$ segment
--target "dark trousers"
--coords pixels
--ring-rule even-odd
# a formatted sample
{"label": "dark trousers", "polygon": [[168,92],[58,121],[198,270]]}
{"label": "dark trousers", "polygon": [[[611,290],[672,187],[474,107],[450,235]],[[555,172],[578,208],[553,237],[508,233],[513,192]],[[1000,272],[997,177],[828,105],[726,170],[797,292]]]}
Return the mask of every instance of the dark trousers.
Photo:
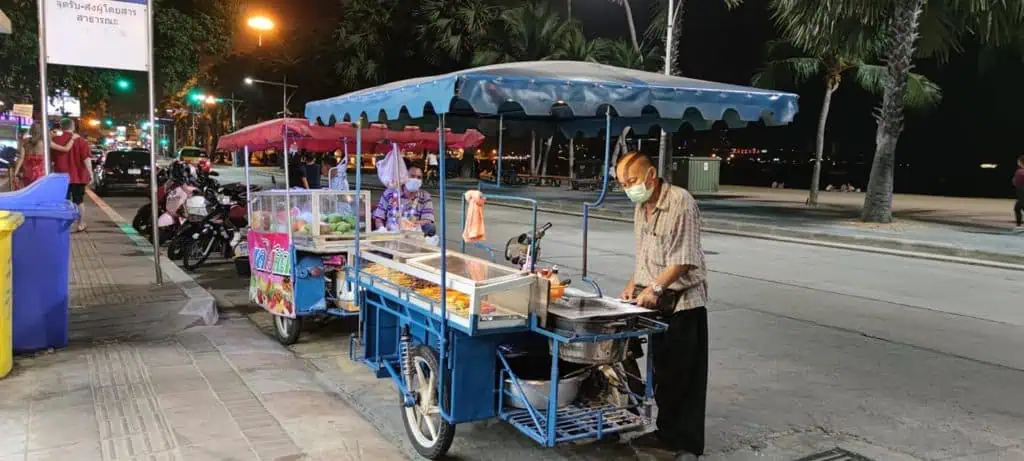
{"label": "dark trousers", "polygon": [[[651,336],[648,349],[652,356],[654,373],[651,377],[658,411],[657,424],[659,435],[674,450],[684,450],[699,456],[704,452],[706,405],[708,374],[708,325],[706,308],[702,307],[669,314],[661,320],[669,325],[664,333]],[[627,360],[625,370],[631,375],[640,376],[637,360]],[[644,386],[639,380],[630,379],[629,386],[634,393],[644,395]],[[631,349],[633,358],[639,358],[643,355],[639,342],[632,342]]]}
{"label": "dark trousers", "polygon": [[1014,212],[1017,226],[1021,226],[1024,225],[1024,191],[1017,191],[1017,199],[1014,206]]}

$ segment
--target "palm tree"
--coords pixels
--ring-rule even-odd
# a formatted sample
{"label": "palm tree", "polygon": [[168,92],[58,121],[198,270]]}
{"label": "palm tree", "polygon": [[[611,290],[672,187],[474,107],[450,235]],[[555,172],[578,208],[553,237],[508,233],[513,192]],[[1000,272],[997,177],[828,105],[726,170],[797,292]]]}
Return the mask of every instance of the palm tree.
{"label": "palm tree", "polygon": [[652,57],[652,50],[641,51],[637,51],[630,43],[623,40],[612,40],[605,43],[604,47],[604,56],[601,62],[610,65],[627,68],[649,70],[654,64]]}
{"label": "palm tree", "polygon": [[884,28],[885,44],[882,54],[887,69],[877,82],[883,87],[883,99],[877,114],[876,148],[861,218],[865,221],[887,223],[892,220],[892,200],[895,165],[895,147],[903,129],[904,111],[913,84],[910,76],[914,56],[936,56],[941,59],[953,52],[958,52],[964,39],[973,38],[983,43],[998,45],[1017,38],[1024,15],[1024,0],[899,0],[779,0],[780,6],[800,14],[798,20],[826,24],[821,18],[829,16],[857,18],[864,24]]}
{"label": "palm tree", "polygon": [[634,49],[637,53],[641,53],[641,46],[638,37],[634,19],[630,2],[630,0],[610,0],[614,3],[622,7],[624,11],[629,29],[631,43]]}
{"label": "palm tree", "polygon": [[486,0],[426,0],[416,14],[424,22],[417,27],[417,33],[424,43],[436,44],[447,57],[457,62],[464,62],[470,60],[474,51],[489,42],[489,35],[500,15],[500,8]]}
{"label": "palm tree", "polygon": [[473,65],[485,65],[504,62],[545,60],[555,58],[566,34],[570,29],[572,23],[564,20],[554,11],[549,3],[543,0],[533,0],[521,6],[503,11],[499,19],[506,34],[505,38],[500,42],[476,52],[473,58]]}
{"label": "palm tree", "polygon": [[[817,207],[826,127],[833,95],[845,76],[852,76],[860,86],[881,95],[885,67],[869,63],[879,52],[883,40],[877,28],[865,26],[857,20],[831,16],[825,17],[826,25],[819,24],[790,17],[790,11],[779,8],[785,0],[774,0],[771,5],[774,11],[773,16],[784,37],[801,45],[796,48],[785,42],[779,42],[769,45],[769,55],[773,57],[751,81],[756,86],[775,88],[785,85],[798,85],[815,76],[822,76],[825,90],[816,133],[815,158],[807,205]],[[931,107],[937,105],[941,99],[939,88],[925,77],[917,74],[909,74],[913,83],[907,96],[907,105],[913,107]]]}
{"label": "palm tree", "polygon": [[576,61],[601,62],[606,54],[610,42],[604,39],[588,39],[583,32],[582,28],[578,22],[572,21],[562,37],[562,40],[553,57],[560,59]]}

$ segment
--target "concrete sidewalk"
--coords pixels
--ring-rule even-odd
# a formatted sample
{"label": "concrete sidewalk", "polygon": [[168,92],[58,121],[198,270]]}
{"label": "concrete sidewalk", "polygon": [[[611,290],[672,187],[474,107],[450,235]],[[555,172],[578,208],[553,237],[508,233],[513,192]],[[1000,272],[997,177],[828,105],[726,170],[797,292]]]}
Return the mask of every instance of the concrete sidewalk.
{"label": "concrete sidewalk", "polygon": [[15,358],[15,370],[2,382],[0,405],[0,461],[278,461],[399,460],[408,459],[332,391],[317,384],[313,370],[237,312],[228,312],[217,324],[218,317],[212,296],[172,263],[164,261],[165,284],[154,285],[152,252],[117,214],[96,197],[86,203],[89,232],[74,234],[72,241],[70,348]]}
{"label": "concrete sidewalk", "polygon": [[164,274],[164,285],[156,285],[151,247],[137,246],[135,240],[145,241],[135,234],[129,223],[90,193],[86,206],[86,218],[89,228],[86,232],[72,234],[72,249],[70,287],[70,328],[72,341],[95,341],[108,339],[161,338],[195,325],[211,325],[217,323],[217,310],[213,297],[173,263],[163,258],[161,266]]}
{"label": "concrete sidewalk", "polygon": [[225,319],[221,325],[196,327],[161,340],[123,343],[119,342],[70,349],[17,360],[16,373],[4,380],[0,404],[0,460],[7,461],[123,461],[273,461],[406,460],[361,416],[319,385],[301,360],[256,329],[247,319],[234,317]]}

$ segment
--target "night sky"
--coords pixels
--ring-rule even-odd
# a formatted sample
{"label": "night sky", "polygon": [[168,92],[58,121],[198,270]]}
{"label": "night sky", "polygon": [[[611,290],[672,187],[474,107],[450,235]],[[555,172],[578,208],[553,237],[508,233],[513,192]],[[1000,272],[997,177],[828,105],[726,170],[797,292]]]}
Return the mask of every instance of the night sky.
{"label": "night sky", "polygon": [[[1003,50],[985,71],[980,70],[977,47],[968,46],[964,53],[941,65],[927,61],[918,63],[918,70],[941,85],[945,96],[942,105],[929,113],[909,113],[907,127],[898,147],[898,162],[904,165],[897,175],[897,189],[936,193],[983,193],[970,190],[953,190],[965,183],[995,182],[988,194],[999,194],[1012,171],[1014,160],[1023,151],[1016,142],[1017,119],[1011,111],[1024,104],[1024,93],[1016,83],[1024,68],[1019,54]],[[745,85],[764,60],[764,44],[775,37],[774,26],[762,2],[751,2],[730,12],[718,1],[689,1],[685,11],[680,62],[684,76]],[[867,169],[874,146],[875,124],[872,113],[879,99],[858,89],[852,79],[846,79],[833,101],[825,154],[835,153],[838,158],[859,164],[861,169]],[[756,147],[811,152],[822,93],[822,81],[813,80],[799,88],[788,89],[800,93],[800,112],[794,125],[782,128],[741,130],[728,134],[733,147]],[[262,0],[248,5],[249,11],[268,14],[282,24],[296,25],[330,35],[335,20],[344,10],[337,0]],[[587,35],[626,38],[626,21],[621,9],[609,0],[574,0],[573,16],[583,22]],[[279,103],[279,92],[238,86],[239,93],[254,100],[249,105],[249,114]],[[325,88],[304,88],[290,107],[300,111],[304,100],[335,96],[337,89]],[[653,0],[633,0],[632,4],[641,34],[646,27]],[[240,35],[239,50],[256,52],[255,39],[247,32]],[[999,163],[997,170],[978,171],[981,163]],[[119,106],[134,106],[136,102],[128,98],[114,103]],[[272,36],[265,39],[270,47],[282,36]],[[296,32],[287,29],[276,33],[287,37]],[[565,1],[553,0],[564,11]]]}

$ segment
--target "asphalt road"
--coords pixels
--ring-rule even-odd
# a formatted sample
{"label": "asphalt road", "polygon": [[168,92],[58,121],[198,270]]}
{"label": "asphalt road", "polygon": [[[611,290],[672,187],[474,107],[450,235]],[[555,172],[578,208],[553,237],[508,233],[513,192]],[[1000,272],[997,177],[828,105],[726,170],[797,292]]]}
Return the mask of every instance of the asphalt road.
{"label": "asphalt road", "polygon": [[[711,371],[708,417],[708,459],[795,459],[838,444],[876,459],[1024,460],[1024,313],[1024,273],[778,242],[708,234],[703,239],[710,269],[711,307]],[[589,271],[605,291],[617,294],[632,270],[632,227],[626,223],[591,221]],[[540,221],[555,224],[542,242],[542,260],[557,264],[578,285],[581,257],[580,217],[541,214]],[[489,242],[500,247],[511,236],[529,229],[527,212],[492,206],[485,211]],[[236,277],[228,264],[203,267],[196,278],[205,286],[244,299],[247,282]],[[145,200],[140,194],[104,198],[115,209],[128,220]],[[449,203],[449,233],[459,234],[458,203]]]}

